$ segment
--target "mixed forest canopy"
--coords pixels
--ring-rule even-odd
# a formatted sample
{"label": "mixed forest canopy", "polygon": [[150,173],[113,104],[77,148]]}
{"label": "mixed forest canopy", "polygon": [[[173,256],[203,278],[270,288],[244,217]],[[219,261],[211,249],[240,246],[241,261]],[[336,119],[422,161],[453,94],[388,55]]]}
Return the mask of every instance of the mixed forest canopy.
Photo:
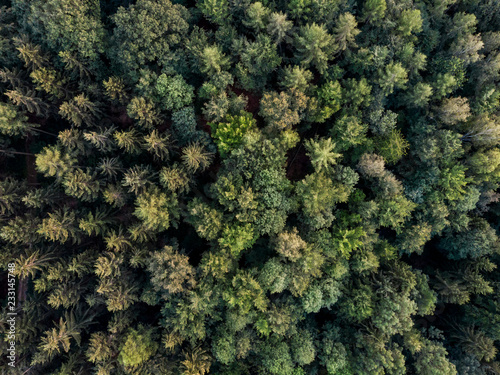
{"label": "mixed forest canopy", "polygon": [[[8,366],[4,351],[0,363],[2,374],[51,375],[95,374],[230,375],[500,375],[500,238],[500,2],[496,0],[125,0],[1,0],[0,15],[0,263],[4,286],[9,263],[14,263],[17,283],[16,368]],[[8,312],[2,288],[2,317]],[[2,318],[0,333],[10,328]],[[8,348],[3,334],[1,348]]]}

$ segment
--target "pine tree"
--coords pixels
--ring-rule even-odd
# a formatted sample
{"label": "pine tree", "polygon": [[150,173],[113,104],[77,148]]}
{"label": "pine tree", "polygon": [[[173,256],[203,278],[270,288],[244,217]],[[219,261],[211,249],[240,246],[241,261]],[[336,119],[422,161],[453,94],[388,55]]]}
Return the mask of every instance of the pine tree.
{"label": "pine tree", "polygon": [[350,47],[356,47],[355,38],[361,31],[357,27],[357,23],[355,17],[349,13],[345,13],[340,15],[336,23],[336,25],[333,31],[333,37],[335,41],[337,51],[343,51]]}
{"label": "pine tree", "polygon": [[60,131],[57,137],[61,144],[66,150],[70,154],[75,157],[87,154],[89,150],[87,145],[84,140],[85,137],[81,131],[77,129],[71,128]]}
{"label": "pine tree", "polygon": [[155,129],[148,135],[144,136],[144,141],[142,147],[145,149],[155,157],[155,159],[162,160],[168,160],[170,151],[168,150],[171,146],[170,135],[166,133],[159,134],[159,130]]}
{"label": "pine tree", "polygon": [[9,177],[0,181],[0,214],[4,215],[9,214],[13,214],[15,210],[19,207],[19,203],[26,187],[25,187],[24,183],[15,180]]}
{"label": "pine tree", "polygon": [[338,48],[334,42],[334,38],[328,34],[327,30],[322,26],[314,23],[300,28],[294,43],[298,53],[297,56],[297,60],[302,64],[306,66],[313,65],[321,74],[325,71],[327,66],[328,60],[330,60],[335,49]]}
{"label": "pine tree", "polygon": [[18,112],[16,107],[14,105],[7,103],[0,103],[0,133],[10,136],[26,136],[33,133],[40,125],[36,124],[31,124],[27,122],[28,118],[23,114]]}
{"label": "pine tree", "polygon": [[170,246],[165,246],[162,250],[152,253],[149,259],[147,268],[151,275],[151,280],[154,289],[163,294],[167,300],[170,294],[185,293],[196,286],[195,269],[189,263],[189,258],[185,255],[177,251],[177,249]]}
{"label": "pine tree", "polygon": [[60,179],[66,175],[70,171],[74,168],[76,161],[71,155],[62,151],[59,147],[55,146],[48,146],[43,149],[42,152],[36,155],[36,165],[38,170],[43,173],[47,176],[54,176]]}
{"label": "pine tree", "polygon": [[207,353],[207,352],[200,347],[198,347],[190,351],[183,352],[184,357],[185,359],[181,362],[182,374],[185,375],[203,375],[208,374],[211,364],[212,359]]}
{"label": "pine tree", "polygon": [[214,155],[206,151],[204,147],[197,143],[193,143],[183,149],[181,159],[188,172],[195,174],[194,173],[205,170],[209,167]]}
{"label": "pine tree", "polygon": [[76,215],[75,211],[68,208],[69,207],[64,207],[48,214],[48,217],[43,219],[38,231],[38,233],[42,235],[47,239],[54,242],[66,243],[67,241],[71,240],[73,244],[80,242],[80,234],[76,224]]}
{"label": "pine tree", "polygon": [[112,76],[107,80],[103,81],[104,89],[105,87],[106,94],[111,100],[116,101],[121,104],[125,104],[128,98],[128,94],[122,77]]}
{"label": "pine tree", "polygon": [[114,158],[105,158],[101,159],[101,160],[97,167],[101,174],[109,178],[113,178],[117,176],[118,174],[119,173],[123,171],[121,160],[117,157]]}
{"label": "pine tree", "polygon": [[79,224],[79,228],[89,236],[96,235],[104,235],[107,233],[109,225],[112,221],[111,222],[110,214],[109,210],[98,207],[94,212],[90,211],[85,218],[80,219]]}
{"label": "pine tree", "polygon": [[27,36],[23,35],[24,36],[12,38],[14,43],[19,53],[19,57],[24,61],[26,67],[32,70],[41,68],[49,63],[48,57],[42,53],[40,46],[34,44],[28,41]]}
{"label": "pine tree", "polygon": [[89,131],[83,133],[83,138],[87,141],[91,143],[98,151],[105,153],[113,151],[115,147],[112,136],[115,134],[116,128],[115,126],[111,126],[104,128],[100,128],[96,131]]}
{"label": "pine tree", "polygon": [[152,230],[161,231],[168,229],[177,216],[175,211],[177,203],[175,194],[169,197],[157,188],[152,188],[138,195],[136,202],[136,208],[134,212],[135,216],[142,220],[146,227]]}
{"label": "pine tree", "polygon": [[342,155],[334,152],[336,147],[335,143],[333,143],[331,138],[321,138],[317,140],[306,140],[305,145],[307,151],[308,151],[307,155],[309,156],[314,167],[317,172],[326,171],[331,170],[331,167],[337,163],[337,159],[339,159]]}
{"label": "pine tree", "polygon": [[86,172],[79,168],[68,172],[67,171],[61,184],[65,187],[65,191],[69,196],[73,196],[83,201],[92,202],[96,200],[99,195],[101,188],[101,184],[97,177],[96,173],[91,173],[87,168]]}
{"label": "pine tree", "polygon": [[81,94],[76,96],[72,99],[70,101],[66,101],[62,103],[59,109],[59,114],[65,119],[69,121],[77,127],[79,127],[84,124],[88,126],[92,126],[96,125],[96,121],[100,116],[101,112],[97,103],[92,102],[85,94]]}
{"label": "pine tree", "polygon": [[49,105],[42,100],[41,98],[37,97],[34,91],[27,89],[15,88],[17,89],[5,91],[5,93],[12,103],[18,107],[22,107],[29,112],[41,117],[48,117],[50,110]]}
{"label": "pine tree", "polygon": [[190,191],[190,179],[188,175],[184,169],[179,164],[175,163],[170,167],[163,167],[160,173],[160,183],[166,188],[172,192],[177,193],[182,193]]}
{"label": "pine tree", "polygon": [[152,102],[147,100],[143,97],[136,97],[132,99],[127,107],[127,112],[130,117],[138,121],[138,124],[142,127],[149,129],[149,128],[153,128],[154,125],[160,122],[160,116]]}
{"label": "pine tree", "polygon": [[286,39],[289,32],[292,28],[294,22],[287,20],[287,15],[281,12],[274,12],[270,14],[268,23],[267,28],[267,32],[271,37],[276,44],[280,44],[282,42]]}
{"label": "pine tree", "polygon": [[134,154],[138,154],[141,152],[140,145],[140,134],[134,129],[127,131],[117,131],[112,134],[119,148],[124,149],[127,153]]}
{"label": "pine tree", "polygon": [[150,166],[136,165],[127,170],[124,174],[122,182],[122,186],[128,187],[129,192],[132,192],[137,195],[145,189],[151,183],[151,179],[153,176]]}
{"label": "pine tree", "polygon": [[58,54],[62,61],[65,65],[65,69],[73,73],[78,73],[80,79],[85,79],[91,78],[92,74],[89,68],[83,63],[78,58],[75,54],[69,51],[60,51]]}
{"label": "pine tree", "polygon": [[65,87],[66,81],[57,71],[53,69],[43,68],[38,68],[40,69],[33,70],[30,75],[37,90],[43,91],[52,96],[60,99],[66,96],[68,92]]}

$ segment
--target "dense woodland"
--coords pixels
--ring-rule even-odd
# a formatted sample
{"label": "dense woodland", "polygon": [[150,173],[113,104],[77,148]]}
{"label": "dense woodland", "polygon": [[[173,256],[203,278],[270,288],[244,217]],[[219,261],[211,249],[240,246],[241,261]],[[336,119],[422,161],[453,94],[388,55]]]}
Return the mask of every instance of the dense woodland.
{"label": "dense woodland", "polygon": [[[0,12],[0,261],[3,287],[8,263],[16,262],[17,292],[17,367],[8,366],[4,355],[7,342],[2,342],[1,374],[310,375],[477,375],[500,374],[500,240],[500,1],[494,0],[140,0],[2,0]],[[2,317],[0,333],[9,329]]]}

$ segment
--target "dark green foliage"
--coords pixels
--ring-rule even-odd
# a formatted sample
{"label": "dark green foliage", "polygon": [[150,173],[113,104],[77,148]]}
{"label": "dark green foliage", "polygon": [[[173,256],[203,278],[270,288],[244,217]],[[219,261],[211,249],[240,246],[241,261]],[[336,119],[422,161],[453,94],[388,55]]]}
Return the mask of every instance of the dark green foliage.
{"label": "dark green foliage", "polygon": [[[498,273],[500,246],[500,8],[495,0],[288,0],[110,0],[0,0],[0,267],[0,279],[16,284],[2,308],[16,314],[15,368],[6,356],[0,360],[1,374],[330,375],[483,375],[500,373],[500,280]],[[1,327],[7,348],[10,344],[8,324]]]}

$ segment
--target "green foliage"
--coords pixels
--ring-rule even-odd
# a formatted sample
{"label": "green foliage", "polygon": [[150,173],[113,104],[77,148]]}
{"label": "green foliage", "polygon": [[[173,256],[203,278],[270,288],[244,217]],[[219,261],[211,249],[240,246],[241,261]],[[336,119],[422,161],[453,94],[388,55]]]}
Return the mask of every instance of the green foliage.
{"label": "green foliage", "polygon": [[152,328],[148,329],[139,325],[138,329],[130,328],[123,345],[120,349],[118,357],[118,361],[122,366],[134,368],[146,361],[153,355],[154,355],[158,347],[158,343],[154,341]]}
{"label": "green foliage", "polygon": [[336,164],[338,157],[339,159],[342,155],[334,152],[336,147],[335,143],[333,143],[331,138],[322,138],[317,141],[313,140],[308,140],[305,142],[305,146],[308,152],[307,156],[309,156],[314,167],[317,172],[321,172],[323,170],[329,171],[332,166]]}
{"label": "green foliage", "polygon": [[177,203],[175,195],[168,196],[163,192],[156,188],[153,188],[138,195],[136,202],[136,208],[134,212],[135,217],[136,216],[141,220],[148,229],[160,231],[168,229],[171,223],[176,217],[176,209]]}
{"label": "green foliage", "polygon": [[392,62],[383,69],[379,69],[379,78],[378,83],[381,88],[385,94],[392,94],[395,89],[405,89],[408,81],[408,74],[400,62]]}
{"label": "green foliage", "polygon": [[43,173],[47,176],[56,176],[57,178],[61,178],[72,169],[76,161],[70,154],[61,152],[61,149],[55,146],[51,146],[43,149],[41,153],[37,154],[36,161],[36,165],[38,170]]}
{"label": "green foliage", "polygon": [[336,121],[334,126],[331,130],[332,137],[337,140],[338,149],[343,151],[348,149],[354,146],[362,144],[366,139],[367,126],[359,121],[358,117],[344,115]]}
{"label": "green foliage", "polygon": [[193,96],[193,90],[192,86],[188,85],[182,77],[183,76],[178,75],[171,77],[163,74],[158,77],[155,88],[159,98],[162,108],[168,111],[175,111],[191,104]]}
{"label": "green foliage", "polygon": [[299,63],[305,66],[314,66],[321,74],[326,70],[328,62],[331,58],[336,46],[334,42],[334,39],[323,26],[314,23],[300,28],[299,32],[295,38],[294,44],[297,51],[297,59]]}
{"label": "green foliage", "polygon": [[471,223],[470,227],[458,233],[450,233],[440,241],[440,246],[445,252],[449,259],[463,259],[468,257],[475,258],[498,251],[498,238],[493,228],[483,219],[478,218],[473,222]]}
{"label": "green foliage", "polygon": [[256,128],[256,122],[251,113],[245,112],[241,112],[240,114],[235,116],[227,115],[224,122],[216,124],[212,122],[210,125],[212,129],[212,136],[219,150],[219,152],[222,157],[226,157],[231,151],[240,145],[245,134],[250,131]]}
{"label": "green foliage", "polygon": [[0,132],[5,135],[10,136],[14,136],[18,135],[25,136],[31,133],[37,126],[36,124],[31,124],[27,123],[28,118],[24,115],[19,113],[14,105],[7,103],[0,103]]}
{"label": "green foliage", "polygon": [[342,95],[341,87],[338,81],[329,81],[321,86],[316,90],[316,94],[317,106],[313,111],[313,118],[315,122],[324,122],[340,109],[341,105]]}
{"label": "green foliage", "polygon": [[112,39],[114,47],[111,53],[117,62],[127,69],[136,69],[146,64],[156,63],[161,66],[168,66],[172,58],[171,49],[180,43],[182,39],[187,33],[189,26],[187,20],[189,16],[187,10],[181,5],[172,3],[168,0],[155,1],[147,0],[140,0],[126,8],[120,7],[112,17],[115,26]]}
{"label": "green foliage", "polygon": [[20,4],[26,3],[28,25],[37,33],[42,34],[49,45],[54,51],[69,51],[77,53],[80,58],[96,61],[99,55],[104,52],[105,40],[105,32],[104,25],[100,18],[100,10],[99,3],[95,1],[83,2],[76,3],[70,0],[51,0],[49,1],[35,1],[31,2],[19,1]]}
{"label": "green foliage", "polygon": [[16,313],[16,369],[6,365],[6,373],[234,375],[333,375],[474,374],[499,373],[500,311],[499,293],[500,137],[500,7],[495,0],[404,0],[260,0],[109,0],[10,0],[0,7],[0,152],[0,264],[10,276],[7,310]]}
{"label": "green foliage", "polygon": [[148,270],[151,274],[151,281],[153,289],[164,294],[167,299],[170,294],[185,292],[191,289],[196,285],[194,268],[190,265],[187,256],[179,253],[176,249],[170,246],[166,246],[160,251],[154,252],[151,256],[148,262]]}
{"label": "green foliage", "polygon": [[259,113],[265,120],[271,129],[281,130],[289,128],[299,123],[304,116],[304,111],[307,106],[307,97],[299,91],[293,89],[286,92],[265,92],[261,100]]}
{"label": "green foliage", "polygon": [[396,163],[404,156],[405,156],[409,147],[409,144],[399,130],[392,130],[390,133],[383,137],[377,138],[376,143],[377,149],[381,156],[385,159],[387,163],[392,164]]}

